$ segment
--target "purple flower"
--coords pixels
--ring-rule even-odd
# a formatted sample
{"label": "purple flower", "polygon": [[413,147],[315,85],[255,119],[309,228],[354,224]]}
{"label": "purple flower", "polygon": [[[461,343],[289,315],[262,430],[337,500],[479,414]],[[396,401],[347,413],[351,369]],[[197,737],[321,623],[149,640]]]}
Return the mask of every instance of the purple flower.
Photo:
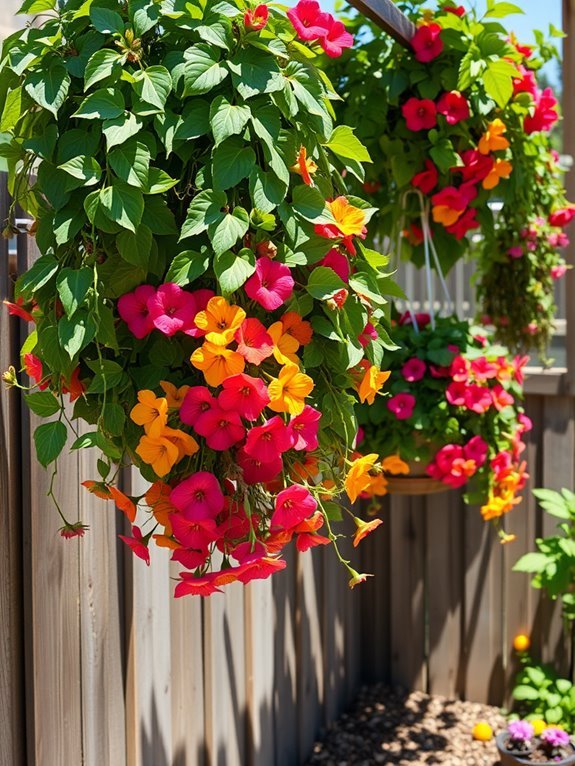
{"label": "purple flower", "polygon": [[541,739],[543,743],[553,748],[558,747],[564,747],[568,746],[570,742],[570,738],[567,732],[557,728],[549,727],[542,732]]}
{"label": "purple flower", "polygon": [[530,722],[518,720],[509,723],[508,730],[510,737],[514,742],[528,742],[534,735],[534,729]]}

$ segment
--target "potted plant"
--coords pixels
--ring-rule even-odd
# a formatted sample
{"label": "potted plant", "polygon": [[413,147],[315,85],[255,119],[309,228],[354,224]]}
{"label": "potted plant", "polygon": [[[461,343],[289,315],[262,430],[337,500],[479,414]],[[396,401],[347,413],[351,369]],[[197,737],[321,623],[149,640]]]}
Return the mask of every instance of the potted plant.
{"label": "potted plant", "polygon": [[[353,465],[351,448],[358,428],[354,411],[358,389],[374,398],[387,376],[380,369],[384,348],[393,348],[385,329],[384,294],[393,284],[382,269],[386,259],[361,245],[372,210],[359,198],[349,196],[338,172],[342,159],[359,164],[370,157],[349,126],[334,127],[328,102],[334,91],[313,61],[320,55],[339,56],[354,38],[315,2],[303,2],[288,11],[244,2],[45,0],[37,22],[4,41],[0,78],[4,104],[1,122],[0,152],[8,161],[13,204],[6,234],[14,232],[16,204],[28,211],[41,257],[17,280],[11,311],[32,327],[22,349],[23,379],[13,367],[3,379],[23,389],[30,409],[45,421],[33,433],[39,462],[52,468],[65,449],[97,449],[99,475],[82,483],[125,513],[132,531],[122,539],[149,565],[149,545],[162,546],[182,568],[175,595],[212,593],[228,583],[266,577],[286,566],[280,552],[293,539],[300,551],[338,541],[330,526],[342,514],[337,498]],[[134,464],[151,486],[144,494],[127,495],[116,486],[121,465]],[[49,489],[64,522],[60,533],[67,538],[84,536],[86,526],[57,504],[57,483]],[[338,552],[353,586],[364,579]],[[38,11],[38,3],[26,0],[21,12]],[[78,420],[90,425],[89,433],[77,434]]]}
{"label": "potted plant", "polygon": [[522,459],[523,437],[531,425],[521,406],[524,358],[510,358],[505,348],[495,344],[482,329],[452,317],[431,319],[429,315],[405,313],[398,318],[393,335],[400,348],[389,357],[390,378],[386,386],[387,397],[378,399],[372,407],[359,408],[359,417],[363,430],[363,441],[358,445],[363,453],[378,453],[385,459],[382,468],[385,480],[381,495],[388,491],[411,494],[468,486],[466,498],[469,502],[479,502],[484,519],[498,519],[521,500],[517,495],[526,480],[525,465]]}
{"label": "potted plant", "polygon": [[533,726],[527,721],[516,720],[509,723],[507,731],[500,733],[496,739],[496,743],[502,766],[525,766],[530,763],[539,766],[570,766],[575,763],[575,747],[569,735],[562,729],[551,726],[544,729],[539,736],[535,736]]}

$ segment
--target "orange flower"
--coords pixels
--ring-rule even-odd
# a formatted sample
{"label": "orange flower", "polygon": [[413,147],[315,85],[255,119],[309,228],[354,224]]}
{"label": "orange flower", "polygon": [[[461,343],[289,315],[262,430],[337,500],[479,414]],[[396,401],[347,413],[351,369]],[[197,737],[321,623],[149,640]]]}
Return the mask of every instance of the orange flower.
{"label": "orange flower", "polygon": [[312,159],[307,157],[307,151],[305,147],[301,146],[298,154],[298,158],[296,164],[290,167],[290,171],[299,174],[302,178],[305,184],[312,186],[313,182],[312,175],[317,172],[318,166]]}
{"label": "orange flower", "polygon": [[284,314],[280,320],[283,326],[284,332],[292,336],[303,346],[307,345],[311,342],[313,334],[313,330],[310,322],[303,320],[301,316],[295,311],[289,311]]}
{"label": "orange flower", "polygon": [[367,402],[369,405],[374,404],[375,396],[380,390],[391,374],[389,371],[380,371],[377,366],[372,364],[367,368],[357,389],[361,403]]}
{"label": "orange flower", "polygon": [[140,440],[136,452],[145,463],[150,464],[157,476],[162,477],[168,474],[179,459],[179,451],[177,446],[167,438],[160,436],[153,437],[148,435],[143,435]]}
{"label": "orange flower", "polygon": [[102,481],[87,480],[80,483],[88,490],[88,491],[101,499],[109,500],[113,497],[110,492],[110,488]]}
{"label": "orange flower", "polygon": [[357,585],[362,583],[366,581],[368,577],[372,577],[372,574],[363,573],[359,573],[353,569],[349,569],[350,575],[351,573],[351,578],[348,582],[349,587],[352,589]]}
{"label": "orange flower", "polygon": [[168,534],[163,535],[157,534],[152,535],[152,536],[158,547],[171,549],[172,550],[177,550],[182,547],[179,543],[172,539]]}
{"label": "orange flower", "polygon": [[304,481],[313,482],[319,473],[319,466],[318,459],[312,455],[306,454],[304,461],[297,461],[293,463],[290,472],[290,477],[294,482]]}
{"label": "orange flower", "polygon": [[489,190],[495,188],[499,183],[502,178],[508,178],[512,171],[512,165],[509,161],[502,159],[496,159],[492,168],[488,175],[483,179],[482,184],[483,188]]}
{"label": "orange flower", "polygon": [[366,522],[359,518],[354,516],[353,518],[357,528],[353,540],[353,546],[357,547],[361,541],[383,523],[381,519],[375,519],[369,522]]}
{"label": "orange flower", "polygon": [[131,419],[137,424],[144,427],[146,434],[153,436],[158,436],[167,423],[167,414],[168,406],[167,399],[163,397],[157,398],[153,392],[149,390],[142,390],[138,392],[138,404],[133,407],[130,414]]}
{"label": "orange flower", "polygon": [[282,365],[291,364],[299,365],[300,361],[296,353],[300,345],[296,338],[286,331],[281,321],[278,321],[271,325],[267,331],[274,343],[273,354],[277,362]]}
{"label": "orange flower", "polygon": [[398,455],[390,455],[383,459],[381,464],[382,470],[393,475],[405,474],[405,475],[409,474],[409,465],[401,459]]}
{"label": "orange flower", "polygon": [[206,340],[219,346],[226,346],[233,340],[236,332],[246,317],[246,313],[241,307],[229,304],[223,296],[214,296],[209,301],[205,310],[198,313],[194,320],[197,327],[205,333]]}
{"label": "orange flower", "polygon": [[502,545],[507,544],[514,542],[517,538],[518,537],[514,534],[510,534],[502,532],[500,534],[500,542]]}
{"label": "orange flower", "polygon": [[382,496],[388,493],[388,481],[381,472],[379,473],[371,477],[371,481],[369,485],[365,490],[365,494],[371,497],[376,496]]}
{"label": "orange flower", "polygon": [[134,502],[126,495],[114,486],[110,486],[109,489],[110,494],[115,502],[116,506],[125,514],[129,521],[133,524],[136,518],[137,508]]}
{"label": "orange flower", "polygon": [[480,153],[486,155],[493,151],[506,149],[510,146],[509,142],[503,135],[506,131],[506,127],[501,119],[497,118],[488,124],[487,130],[480,139],[478,147]]}
{"label": "orange flower", "polygon": [[351,501],[355,502],[358,496],[370,486],[373,477],[370,473],[378,459],[378,455],[374,452],[356,459],[352,463],[344,482],[344,487]]}
{"label": "orange flower", "polygon": [[321,500],[331,500],[335,494],[339,494],[334,491],[337,487],[336,482],[332,479],[326,479],[320,483],[321,488],[327,492],[321,494]]}
{"label": "orange flower", "polygon": [[340,232],[345,236],[362,235],[364,228],[366,219],[365,212],[360,208],[353,206],[345,196],[339,196],[331,202],[326,202],[327,206],[334,218]]}
{"label": "orange flower", "polygon": [[191,386],[185,385],[178,388],[172,383],[168,381],[160,381],[160,386],[166,395],[167,402],[170,409],[175,409],[179,410],[187,392]]}
{"label": "orange flower", "polygon": [[163,482],[157,481],[150,486],[145,495],[145,501],[152,510],[154,517],[158,523],[165,527],[166,534],[171,535],[172,531],[169,516],[176,510],[170,500],[171,487]]}
{"label": "orange flower", "polygon": [[206,341],[203,346],[195,350],[190,359],[192,365],[203,372],[206,382],[211,386],[216,387],[222,384],[225,379],[239,373],[243,372],[245,367],[245,361],[243,356],[236,352],[219,345]]}
{"label": "orange flower", "polygon": [[293,415],[301,414],[305,405],[305,398],[310,394],[314,387],[314,380],[300,371],[296,365],[290,364],[283,367],[280,371],[278,378],[272,379],[268,387],[270,398],[269,408],[276,412],[287,412]]}
{"label": "orange flower", "polygon": [[179,429],[175,429],[166,427],[162,432],[162,436],[175,444],[178,450],[178,463],[183,457],[194,455],[199,449],[199,445],[192,436]]}

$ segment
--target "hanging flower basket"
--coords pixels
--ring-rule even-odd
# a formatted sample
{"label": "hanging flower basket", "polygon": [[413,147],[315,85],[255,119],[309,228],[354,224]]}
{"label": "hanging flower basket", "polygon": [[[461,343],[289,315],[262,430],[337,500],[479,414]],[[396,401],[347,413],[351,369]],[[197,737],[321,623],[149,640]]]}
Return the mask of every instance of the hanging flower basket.
{"label": "hanging flower basket", "polygon": [[573,766],[575,762],[575,747],[572,739],[565,731],[551,726],[547,728],[538,736],[534,736],[532,725],[527,721],[512,721],[507,731],[500,733],[496,738],[496,743],[502,766]]}
{"label": "hanging flower basket", "polygon": [[432,319],[429,315],[408,313],[398,317],[394,338],[401,348],[390,357],[390,377],[386,386],[390,396],[378,399],[373,407],[361,408],[359,414],[364,438],[358,446],[363,454],[378,453],[384,460],[374,468],[382,474],[382,481],[365,490],[365,495],[400,494],[426,494],[465,486],[467,501],[480,504],[484,519],[498,519],[521,500],[517,495],[526,480],[523,437],[531,425],[521,406],[524,358],[510,358],[505,348],[493,344],[482,330],[454,317]]}
{"label": "hanging flower basket", "polygon": [[[358,396],[374,398],[387,376],[380,370],[384,349],[393,347],[385,330],[384,293],[395,285],[381,269],[386,259],[361,245],[373,210],[359,198],[348,196],[339,171],[346,167],[363,178],[362,162],[370,158],[351,128],[332,124],[329,83],[313,63],[318,55],[339,56],[354,38],[315,2],[302,2],[288,11],[236,0],[229,2],[46,2],[39,25],[16,33],[5,43],[0,79],[5,97],[0,152],[8,161],[14,200],[6,234],[16,232],[14,214],[17,204],[29,212],[41,257],[18,279],[12,311],[32,327],[21,354],[30,385],[12,368],[3,379],[24,389],[29,407],[45,421],[34,433],[38,460],[53,467],[65,448],[98,450],[98,474],[83,482],[89,491],[114,504],[126,515],[132,531],[121,538],[149,565],[151,545],[158,545],[182,567],[175,595],[209,594],[234,581],[245,583],[285,568],[281,553],[292,540],[300,551],[338,542],[331,526],[343,513],[338,498],[350,466],[357,425],[354,409]],[[133,464],[151,485],[145,493],[124,494],[115,484],[121,465]],[[75,508],[59,507],[64,538],[83,536],[86,529]],[[354,585],[366,578],[341,558]],[[78,434],[76,422],[88,423],[89,433]],[[49,492],[57,504],[58,484],[53,481]]]}

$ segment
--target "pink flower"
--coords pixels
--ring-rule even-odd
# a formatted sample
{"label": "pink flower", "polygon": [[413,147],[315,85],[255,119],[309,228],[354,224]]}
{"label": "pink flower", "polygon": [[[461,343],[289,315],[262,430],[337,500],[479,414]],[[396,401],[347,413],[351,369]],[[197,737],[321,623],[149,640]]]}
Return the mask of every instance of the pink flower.
{"label": "pink flower", "polygon": [[506,407],[514,403],[514,399],[512,395],[508,392],[500,384],[496,384],[491,390],[491,392],[493,403],[497,410],[500,411]]}
{"label": "pink flower", "polygon": [[255,426],[248,432],[245,445],[245,452],[251,456],[262,462],[270,461],[277,455],[287,451],[291,448],[292,442],[292,437],[280,416],[277,415],[266,421],[263,426]]}
{"label": "pink flower", "polygon": [[[215,295],[214,291],[207,289],[200,289],[190,293],[195,303],[195,313],[197,314],[201,311],[205,311],[208,303]],[[205,331],[197,327],[194,322],[192,326],[184,330],[184,333],[192,337],[202,337],[205,335]]]}
{"label": "pink flower", "polygon": [[570,223],[575,215],[575,205],[570,205],[567,207],[559,209],[550,214],[549,219],[550,226],[564,227]]}
{"label": "pink flower", "polygon": [[436,108],[434,102],[429,99],[418,99],[411,96],[403,105],[401,109],[408,129],[412,131],[428,130],[436,126],[437,122],[436,115]]}
{"label": "pink flower", "polygon": [[552,247],[559,248],[564,248],[568,246],[570,242],[569,238],[567,236],[564,232],[553,232],[548,235],[548,242]]}
{"label": "pink flower", "polygon": [[480,436],[478,435],[471,438],[463,448],[463,453],[466,460],[474,460],[477,466],[480,467],[484,464],[488,453],[488,443]]}
{"label": "pink flower", "polygon": [[515,259],[523,257],[523,248],[520,246],[513,246],[508,249],[506,254]]}
{"label": "pink flower", "polygon": [[150,563],[150,556],[148,547],[141,532],[140,528],[136,526],[132,526],[131,530],[132,534],[132,537],[128,537],[123,535],[119,535],[119,538],[129,546],[134,554],[145,562],[149,567]]}
{"label": "pink flower", "polygon": [[443,43],[441,39],[441,27],[437,24],[432,23],[420,26],[416,31],[411,40],[411,44],[414,51],[416,60],[424,63],[428,63],[437,57],[443,51]]}
{"label": "pink flower", "polygon": [[562,263],[551,267],[550,274],[552,279],[555,280],[561,279],[565,274],[567,270],[567,265],[564,263]]}
{"label": "pink flower", "polygon": [[414,396],[408,393],[399,393],[392,397],[387,402],[387,408],[395,415],[398,420],[404,420],[409,419],[412,415],[416,400]]}
{"label": "pink flower", "polygon": [[[217,592],[223,592],[214,583],[213,573],[209,573],[201,577],[197,577],[191,573],[181,572],[180,576],[183,580],[176,585],[174,593],[174,598],[180,598],[186,595],[200,595],[205,597]],[[188,575],[189,579],[185,576]]]}
{"label": "pink flower", "polygon": [[[248,297],[260,304],[264,309],[271,311],[278,308],[291,297],[295,283],[288,266],[263,256],[257,260],[255,273],[247,280],[244,286],[245,291]],[[313,2],[313,0],[300,0],[300,2]]]}
{"label": "pink flower", "polygon": [[317,503],[306,487],[295,484],[283,490],[277,496],[275,500],[275,509],[271,519],[271,526],[289,529],[295,527],[314,513],[317,508]]}
{"label": "pink flower", "polygon": [[454,125],[461,121],[469,119],[470,114],[469,105],[466,98],[458,91],[455,90],[442,94],[437,103],[437,112],[445,116],[446,122],[450,125]]}
{"label": "pink flower", "polygon": [[518,76],[513,79],[513,95],[523,92],[527,92],[535,99],[537,91],[537,84],[534,72],[519,64],[517,66],[518,72]]}
{"label": "pink flower", "polygon": [[214,518],[203,518],[199,519],[190,517],[187,513],[173,513],[170,517],[170,521],[174,536],[185,548],[200,550],[204,549],[219,536]]}
{"label": "pink flower", "polygon": [[437,184],[439,175],[436,167],[432,161],[426,158],[425,163],[425,170],[418,173],[411,178],[411,185],[426,194],[431,193]]}
{"label": "pink flower", "polygon": [[346,284],[349,282],[350,272],[350,265],[347,256],[335,249],[331,249],[327,254],[317,265],[331,268]]}
{"label": "pink flower", "polygon": [[522,434],[528,432],[532,430],[533,426],[532,420],[526,415],[523,413],[518,414],[518,419],[520,426],[520,430]]}
{"label": "pink flower", "polygon": [[257,579],[265,579],[278,571],[285,569],[286,565],[286,561],[278,558],[267,556],[263,556],[246,563],[238,568],[238,581],[245,584]]}
{"label": "pink flower", "polygon": [[300,40],[311,41],[326,35],[331,27],[331,16],[321,11],[319,4],[316,0],[299,0],[296,6],[287,10],[287,15],[293,26]]}
{"label": "pink flower", "polygon": [[334,58],[340,57],[344,49],[349,48],[353,46],[354,38],[346,29],[344,25],[341,21],[334,19],[330,14],[330,26],[327,33],[320,37],[320,44],[327,56]]}
{"label": "pink flower", "polygon": [[132,292],[122,295],[118,300],[117,306],[120,317],[127,324],[130,331],[136,338],[141,339],[147,336],[154,328],[154,324],[151,318],[148,306],[148,301],[156,294],[156,289],[150,285],[141,285]]}
{"label": "pink flower", "polygon": [[411,325],[413,322],[413,316],[414,316],[418,327],[421,329],[429,324],[431,320],[430,313],[419,312],[412,315],[410,312],[406,312],[400,316],[398,320],[398,325],[402,326],[407,325]]}
{"label": "pink flower", "polygon": [[538,94],[535,98],[535,108],[533,114],[525,117],[523,125],[524,131],[529,135],[535,132],[542,131],[549,131],[553,125],[559,118],[557,110],[557,101],[551,88],[545,88],[542,93]]}
{"label": "pink flower", "polygon": [[426,370],[426,365],[424,361],[416,357],[413,357],[405,362],[402,366],[401,373],[404,379],[409,382],[416,382],[420,380],[424,377]]}
{"label": "pink flower", "polygon": [[240,449],[237,453],[236,457],[238,466],[242,469],[243,478],[246,484],[250,485],[270,482],[274,480],[283,469],[283,462],[279,454],[271,455],[270,460],[262,461],[249,455],[244,449]]}
{"label": "pink flower", "polygon": [[184,332],[194,327],[194,318],[197,312],[196,307],[196,302],[193,296],[174,283],[167,283],[160,286],[154,295],[149,298],[148,305],[150,316],[154,326],[167,336],[171,336],[180,331]]}
{"label": "pink flower", "polygon": [[175,487],[170,494],[170,501],[187,519],[196,520],[214,519],[224,508],[225,500],[218,481],[212,473],[205,471],[194,473]]}
{"label": "pink flower", "polygon": [[467,386],[465,382],[451,382],[446,389],[446,398],[449,404],[456,406],[465,406],[465,393]]}
{"label": "pink flower", "polygon": [[288,425],[288,430],[292,437],[294,449],[312,451],[318,448],[318,430],[321,413],[307,404],[300,414],[292,418]]}
{"label": "pink flower", "polygon": [[203,386],[196,386],[188,389],[185,396],[179,411],[179,417],[182,422],[188,425],[193,426],[197,419],[204,413],[212,408],[216,405],[216,398],[210,393],[209,389]]}
{"label": "pink flower", "polygon": [[500,451],[490,462],[490,466],[497,480],[501,474],[507,472],[511,467],[513,462],[511,453],[507,451]]}
{"label": "pink flower", "polygon": [[471,369],[473,376],[477,381],[482,382],[488,379],[496,378],[498,369],[496,365],[488,361],[486,357],[480,357],[471,361]]}
{"label": "pink flower", "polygon": [[266,26],[269,16],[268,6],[264,4],[260,4],[254,9],[249,9],[244,12],[244,26],[249,31],[259,31]]}
{"label": "pink flower", "polygon": [[365,326],[362,332],[358,337],[358,339],[363,348],[366,348],[373,340],[377,340],[378,334],[376,330],[372,324],[369,321]]}
{"label": "pink flower", "polygon": [[442,473],[448,473],[451,471],[454,460],[463,458],[463,448],[459,445],[449,444],[446,445],[437,452],[434,460],[438,467]]}
{"label": "pink flower", "polygon": [[256,420],[270,401],[270,397],[264,382],[258,378],[254,378],[244,373],[240,373],[224,380],[223,389],[218,398],[218,403],[222,409],[234,411],[247,420]]}
{"label": "pink flower", "polygon": [[205,546],[202,550],[187,549],[182,547],[173,551],[171,558],[171,560],[179,563],[187,569],[193,570],[204,564],[209,554],[209,548]]}
{"label": "pink flower", "polygon": [[216,404],[213,408],[211,408],[199,416],[193,426],[196,432],[200,435],[206,438],[207,445],[212,449],[218,451],[224,451],[243,439],[245,434],[245,430],[238,412],[226,411]]}
{"label": "pink flower", "polygon": [[469,372],[471,368],[470,362],[462,356],[458,355],[453,360],[450,366],[450,375],[455,382],[466,382],[469,376]]}
{"label": "pink flower", "polygon": [[465,407],[470,410],[478,414],[482,414],[490,408],[493,401],[489,388],[477,385],[471,385],[466,387],[464,396],[465,400]]}
{"label": "pink flower", "polygon": [[248,363],[258,365],[262,363],[266,358],[272,355],[274,346],[273,340],[262,323],[257,318],[246,318],[236,332],[234,339],[238,342],[237,350],[245,359]]}

